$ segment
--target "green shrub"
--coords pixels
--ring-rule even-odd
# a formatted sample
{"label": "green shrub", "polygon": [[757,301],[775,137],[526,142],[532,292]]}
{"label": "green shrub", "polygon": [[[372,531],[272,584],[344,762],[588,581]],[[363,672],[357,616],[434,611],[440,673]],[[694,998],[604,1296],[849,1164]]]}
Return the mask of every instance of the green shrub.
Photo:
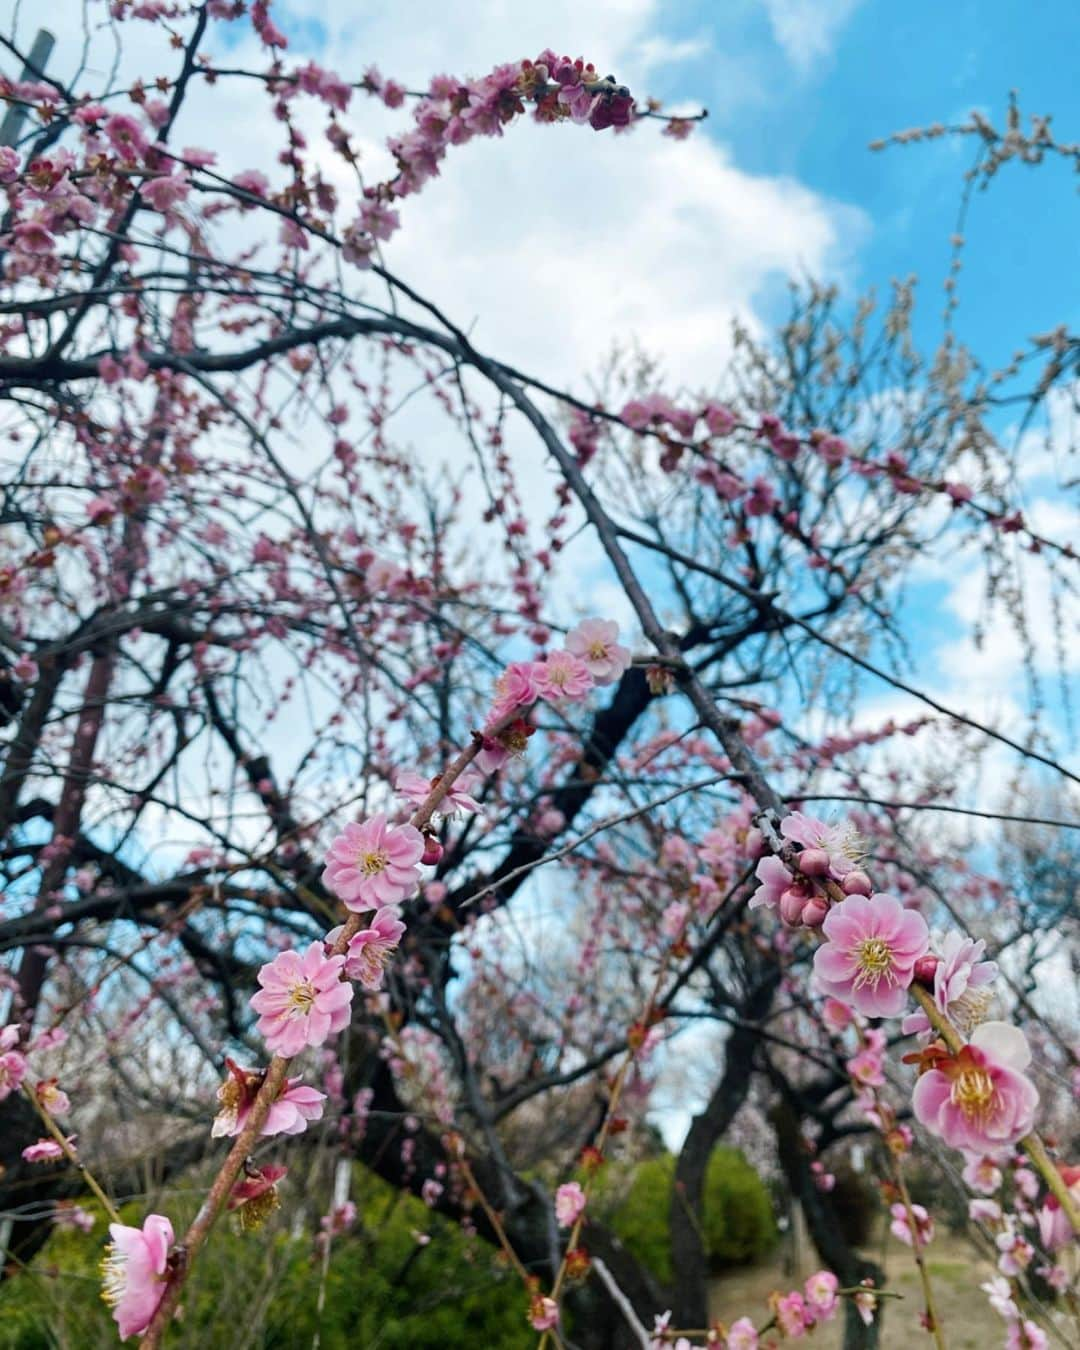
{"label": "green shrub", "polygon": [[[379,1344],[380,1350],[439,1350],[466,1342],[498,1350],[531,1350],[537,1340],[526,1320],[527,1298],[516,1275],[499,1262],[486,1242],[467,1240],[456,1227],[358,1167],[353,1193],[361,1216],[354,1230],[334,1241],[322,1316],[316,1310],[321,1265],[314,1261],[311,1231],[294,1236],[287,1194],[280,1212],[260,1233],[241,1235],[227,1221],[219,1224],[196,1266],[184,1298],[183,1318],[169,1331],[168,1350],[287,1350],[310,1345],[318,1326],[323,1350]],[[104,1221],[91,1234],[57,1231],[26,1272],[0,1284],[0,1350],[49,1350],[58,1345],[87,1350],[116,1350],[116,1327],[100,1297],[99,1263],[106,1238]],[[194,1190],[159,1205],[181,1233],[199,1195]],[[123,1209],[124,1222],[141,1224],[146,1209],[132,1205]],[[430,1234],[430,1244],[418,1248],[415,1232]]]}
{"label": "green shrub", "polygon": [[[702,1224],[710,1265],[716,1270],[761,1260],[775,1244],[777,1232],[770,1196],[764,1183],[739,1150],[721,1146],[714,1150],[707,1167],[702,1209]],[[674,1156],[667,1154],[641,1162],[633,1172],[624,1198],[613,1203],[609,1198],[613,1181],[606,1182],[601,1193],[601,1206],[614,1230],[634,1256],[664,1284],[672,1282],[669,1212],[675,1167]]]}

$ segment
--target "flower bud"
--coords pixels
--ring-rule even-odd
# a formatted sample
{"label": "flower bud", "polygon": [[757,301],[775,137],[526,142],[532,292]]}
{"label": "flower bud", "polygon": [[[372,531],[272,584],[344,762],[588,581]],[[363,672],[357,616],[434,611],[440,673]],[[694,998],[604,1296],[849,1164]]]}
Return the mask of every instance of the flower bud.
{"label": "flower bud", "polygon": [[792,887],[782,893],[779,903],[780,914],[784,923],[793,926],[799,925],[802,921],[802,914],[808,898],[806,893],[802,888]]}
{"label": "flower bud", "polygon": [[801,920],[803,924],[809,927],[817,927],[821,925],[829,911],[829,904],[823,897],[815,896],[806,903],[802,911]]}
{"label": "flower bud", "polygon": [[815,877],[823,877],[828,874],[830,866],[829,854],[822,848],[804,848],[797,858],[799,868],[806,876]]}
{"label": "flower bud", "polygon": [[435,865],[441,860],[444,850],[442,844],[433,836],[425,836],[424,851],[420,860],[423,865]]}
{"label": "flower bud", "polygon": [[933,987],[936,968],[940,962],[940,958],[932,953],[927,953],[915,961],[913,977],[915,982],[928,987]]}
{"label": "flower bud", "polygon": [[841,882],[841,887],[846,895],[854,895],[869,896],[872,892],[872,884],[867,874],[860,870],[854,870],[846,875]]}

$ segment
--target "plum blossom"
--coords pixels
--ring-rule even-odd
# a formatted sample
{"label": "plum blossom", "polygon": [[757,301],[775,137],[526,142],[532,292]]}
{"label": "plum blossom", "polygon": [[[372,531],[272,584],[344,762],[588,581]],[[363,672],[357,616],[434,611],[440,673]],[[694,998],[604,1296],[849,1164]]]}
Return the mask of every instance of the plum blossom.
{"label": "plum blossom", "polygon": [[906,1206],[898,1201],[890,1207],[891,1217],[890,1230],[904,1245],[924,1247],[932,1241],[934,1234],[934,1223],[925,1207],[916,1203],[911,1203],[911,1213],[915,1223],[914,1241]]}
{"label": "plum blossom", "polygon": [[987,1294],[990,1305],[1000,1316],[1008,1320],[1012,1320],[1019,1317],[1019,1310],[1014,1300],[1012,1288],[1008,1280],[1000,1276],[996,1276],[992,1279],[980,1285],[981,1290]]}
{"label": "plum blossom", "polygon": [[151,1213],[140,1228],[114,1223],[109,1226],[111,1241],[101,1265],[103,1280],[103,1300],[111,1306],[122,1341],[142,1333],[150,1323],[166,1289],[168,1254],[174,1239],[173,1227],[167,1217]]}
{"label": "plum blossom", "polygon": [[[980,960],[987,946],[984,940],[972,941],[957,930],[950,930],[937,946],[939,959],[934,971],[933,989],[936,1006],[964,1031],[969,1031],[982,1020],[990,1001],[986,988],[996,977],[998,969],[996,962]],[[931,1026],[926,1014],[920,1009],[903,1020],[902,1029],[906,1034],[931,1032]]]}
{"label": "plum blossom", "polygon": [[[64,1151],[59,1142],[51,1138],[42,1138],[23,1149],[21,1155],[24,1161],[32,1163],[42,1163],[58,1161],[65,1156]],[[72,1146],[77,1136],[73,1135],[67,1137],[67,1143]]]}
{"label": "plum blossom", "polygon": [[836,881],[842,881],[847,874],[855,869],[862,855],[859,837],[849,824],[832,825],[812,816],[796,811],[781,820],[780,831],[785,838],[807,850],[820,850],[827,855],[826,872]]}
{"label": "plum blossom", "polygon": [[58,1080],[54,1078],[47,1080],[40,1080],[36,1085],[35,1089],[37,1100],[51,1115],[58,1116],[67,1114],[71,1108],[69,1096],[58,1086]]}
{"label": "plum blossom", "polygon": [[916,1117],[927,1128],[952,1147],[981,1155],[1000,1155],[1031,1130],[1040,1095],[1023,1071],[1031,1061],[1031,1053],[1022,1031],[1003,1022],[986,1022],[975,1029],[969,1042],[956,1056],[933,1046],[923,1052],[923,1062],[932,1066],[922,1073],[915,1086],[913,1104]]}
{"label": "plum blossom", "polygon": [[992,1158],[974,1157],[968,1160],[962,1172],[962,1178],[969,1188],[984,1195],[993,1195],[1000,1189],[1002,1182],[1002,1173]]}
{"label": "plum blossom", "polygon": [[25,1057],[18,1051],[13,1048],[19,1040],[19,1030],[17,1026],[9,1025],[0,1032],[0,1102],[19,1088],[26,1073],[27,1065]]}
{"label": "plum blossom", "polygon": [[[218,1090],[217,1097],[221,1105],[211,1128],[212,1137],[237,1136],[247,1123],[251,1108],[265,1078],[265,1072],[243,1068],[226,1057],[228,1075]],[[302,1084],[301,1078],[288,1078],[270,1107],[260,1132],[264,1137],[280,1134],[296,1135],[303,1132],[309,1122],[322,1119],[325,1094]]]}
{"label": "plum blossom", "polygon": [[260,969],[257,978],[262,988],[249,1000],[252,1007],[260,1016],[256,1027],[272,1051],[292,1058],[307,1046],[318,1047],[331,1035],[341,1030],[348,1024],[353,988],[340,979],[345,960],[343,956],[326,957],[322,941],[313,941],[303,956],[292,950],[283,952]]}
{"label": "plum blossom", "polygon": [[[450,816],[462,812],[474,813],[480,810],[480,805],[471,794],[479,788],[482,781],[481,775],[466,770],[454,782],[450,789],[440,802],[437,809],[442,816]],[[403,771],[396,776],[394,783],[395,791],[414,807],[419,807],[438,785],[441,775],[428,779],[413,771]]]}
{"label": "plum blossom", "polygon": [[631,655],[630,650],[618,643],[619,626],[615,621],[596,618],[590,618],[583,621],[567,635],[564,648],[584,663],[596,685],[601,686],[611,684],[618,680],[630,665]]}
{"label": "plum blossom", "polygon": [[579,1183],[570,1182],[560,1185],[557,1189],[555,1197],[555,1208],[556,1220],[560,1227],[571,1228],[584,1211],[586,1204],[586,1197]]}
{"label": "plum blossom", "polygon": [[1021,1321],[1014,1321],[1008,1328],[1005,1350],[1047,1350],[1049,1343],[1046,1333],[1035,1323],[1028,1318]]}
{"label": "plum blossom", "polygon": [[755,869],[755,875],[761,883],[748,901],[748,908],[755,909],[763,907],[774,909],[778,906],[781,896],[790,888],[793,882],[792,875],[781,861],[773,855],[767,855],[760,859]]}
{"label": "plum blossom", "polygon": [[824,992],[840,999],[865,1016],[895,1017],[903,1010],[916,962],[929,946],[929,931],[923,918],[917,912],[905,909],[895,897],[879,893],[870,897],[850,896],[830,910],[821,928],[828,940],[814,953],[814,974]]}
{"label": "plum blossom", "polygon": [[833,1272],[826,1270],[820,1270],[806,1279],[804,1286],[805,1303],[817,1322],[829,1321],[834,1316],[838,1306],[838,1296],[839,1280]]}
{"label": "plum blossom", "polygon": [[809,1314],[801,1292],[792,1291],[782,1296],[773,1295],[771,1301],[777,1326],[785,1337],[796,1339],[804,1336],[809,1325],[813,1324],[813,1317]]}
{"label": "plum blossom", "polygon": [[558,1323],[558,1304],[549,1296],[544,1296],[537,1293],[531,1298],[528,1315],[529,1321],[534,1330],[541,1331],[549,1330]]}
{"label": "plum blossom", "polygon": [[228,1202],[229,1212],[237,1212],[241,1228],[247,1231],[258,1229],[280,1204],[277,1185],[287,1174],[287,1167],[271,1164],[260,1168],[249,1161],[245,1164],[245,1176],[233,1185]]}
{"label": "plum blossom", "polygon": [[380,813],[362,822],[351,822],[330,844],[322,881],[352,910],[358,912],[397,904],[415,893],[420,878],[419,864],[424,852],[424,841],[419,831],[410,825],[389,826],[384,814]]}
{"label": "plum blossom", "polygon": [[[1038,1229],[1042,1246],[1048,1253],[1054,1253],[1070,1244],[1077,1236],[1057,1197],[1050,1193],[1037,1212]],[[1080,1206],[1080,1167],[1060,1166],[1060,1171],[1075,1203]]]}
{"label": "plum blossom", "polygon": [[759,1338],[755,1327],[750,1318],[743,1316],[733,1323],[728,1330],[726,1345],[727,1350],[758,1350]]}
{"label": "plum blossom", "polygon": [[539,695],[538,671],[539,662],[513,662],[501,673],[495,684],[495,695],[489,718],[489,722],[498,722],[515,710],[531,706]]}
{"label": "plum blossom", "polygon": [[536,685],[538,696],[550,702],[575,701],[583,699],[591,690],[594,682],[588,666],[571,652],[563,650],[550,653],[544,660],[535,664]]}
{"label": "plum blossom", "polygon": [[406,928],[396,908],[386,907],[377,912],[369,927],[356,933],[349,942],[346,954],[345,973],[349,979],[356,980],[368,991],[375,992],[382,987],[385,967],[398,946]]}

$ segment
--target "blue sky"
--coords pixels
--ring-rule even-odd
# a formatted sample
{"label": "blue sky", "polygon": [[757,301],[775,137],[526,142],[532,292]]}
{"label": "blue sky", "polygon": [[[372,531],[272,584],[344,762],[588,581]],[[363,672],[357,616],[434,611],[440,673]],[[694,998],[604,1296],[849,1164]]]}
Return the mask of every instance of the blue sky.
{"label": "blue sky", "polygon": [[[662,28],[676,41],[702,43],[699,54],[653,76],[667,99],[700,97],[711,113],[705,133],[728,144],[740,169],[757,174],[787,174],[826,196],[862,207],[872,225],[858,252],[857,279],[883,285],[892,275],[919,274],[923,301],[918,335],[931,343],[940,335],[941,283],[946,274],[963,170],[971,161],[973,146],[953,141],[894,148],[877,155],[866,150],[868,141],[903,128],[961,121],[974,106],[1001,124],[1010,89],[1018,90],[1021,107],[1039,113],[1052,112],[1059,137],[1080,140],[1080,91],[1070,53],[1080,39],[1080,9],[1068,0],[1045,0],[1036,7],[1003,0],[956,0],[952,3],[827,0],[730,0],[722,5],[678,0],[660,7]],[[1077,317],[1077,300],[1061,283],[1076,263],[1075,171],[1053,162],[1036,170],[1015,166],[977,200],[971,220],[958,331],[994,358],[1006,358],[1019,337]]]}

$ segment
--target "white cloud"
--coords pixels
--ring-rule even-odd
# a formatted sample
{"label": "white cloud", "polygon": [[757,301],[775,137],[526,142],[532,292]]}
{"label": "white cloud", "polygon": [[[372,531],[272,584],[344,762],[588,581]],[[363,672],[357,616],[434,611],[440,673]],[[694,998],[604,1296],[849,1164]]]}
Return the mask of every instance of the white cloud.
{"label": "white cloud", "polygon": [[775,39],[793,66],[805,75],[814,65],[826,59],[831,55],[838,34],[861,0],[763,0]]}

